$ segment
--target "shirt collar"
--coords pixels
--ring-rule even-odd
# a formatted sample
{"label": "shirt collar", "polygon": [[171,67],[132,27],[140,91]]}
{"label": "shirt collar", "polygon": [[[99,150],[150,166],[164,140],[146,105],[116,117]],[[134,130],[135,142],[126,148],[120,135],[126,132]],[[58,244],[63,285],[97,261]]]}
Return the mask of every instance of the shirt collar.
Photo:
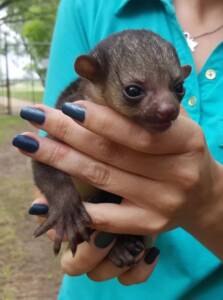
{"label": "shirt collar", "polygon": [[118,4],[116,12],[118,13],[127,3],[131,1],[132,0],[119,0],[119,6]]}
{"label": "shirt collar", "polygon": [[[116,11],[116,14],[118,14],[126,4],[132,1],[133,0],[119,0],[119,4]],[[172,7],[172,0],[157,0],[155,1],[159,1],[163,3],[163,4],[169,8]],[[148,0],[146,1],[150,1],[152,0]]]}

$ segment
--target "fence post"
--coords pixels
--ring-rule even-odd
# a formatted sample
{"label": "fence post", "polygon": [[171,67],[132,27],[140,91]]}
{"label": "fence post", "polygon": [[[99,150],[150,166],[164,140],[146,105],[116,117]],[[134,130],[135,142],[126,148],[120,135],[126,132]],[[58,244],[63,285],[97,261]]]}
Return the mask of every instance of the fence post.
{"label": "fence post", "polygon": [[8,48],[7,35],[5,32],[4,36],[5,40],[5,59],[6,75],[6,83],[7,99],[7,103],[8,115],[11,115],[12,114],[11,99],[10,85],[9,72],[8,54]]}

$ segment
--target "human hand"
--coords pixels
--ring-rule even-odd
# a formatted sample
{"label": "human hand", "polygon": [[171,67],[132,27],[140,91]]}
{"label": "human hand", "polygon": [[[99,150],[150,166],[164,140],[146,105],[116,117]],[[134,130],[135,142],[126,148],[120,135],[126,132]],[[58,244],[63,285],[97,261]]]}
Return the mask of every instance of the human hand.
{"label": "human hand", "polygon": [[[108,254],[117,240],[109,238],[111,236],[104,233],[95,231],[92,235],[89,243],[85,242],[78,245],[76,253],[74,257],[69,249],[64,252],[61,258],[61,267],[65,274],[73,276],[81,275],[86,273],[91,280],[98,281],[103,281],[114,277],[118,279],[120,283],[127,285],[139,283],[143,282],[149,278],[155,267],[158,260],[159,250],[154,247],[140,253],[137,260],[139,261],[136,265],[130,268],[129,267],[119,268],[114,265],[108,258]],[[37,198],[33,203],[29,211],[33,215],[37,215],[38,224],[41,224],[47,219],[48,205],[47,201],[41,193],[38,190],[36,194]],[[56,230],[52,229],[47,232],[48,237],[53,241],[54,241],[56,234]],[[66,242],[66,237],[63,238]]]}
{"label": "human hand", "polygon": [[103,231],[118,233],[140,234],[144,235],[151,234],[155,235],[161,232],[180,226],[190,230],[197,221],[203,222],[202,216],[213,210],[217,179],[219,172],[219,167],[211,157],[207,148],[202,131],[199,126],[187,118],[180,116],[167,131],[157,134],[151,134],[117,113],[108,108],[85,101],[78,101],[79,106],[67,103],[66,113],[82,122],[78,124],[60,111],[40,105],[35,106],[44,112],[44,121],[43,125],[32,124],[45,130],[61,142],[50,140],[46,138],[41,138],[31,133],[25,134],[35,139],[37,145],[35,153],[26,152],[25,154],[68,173],[72,176],[80,177],[95,186],[121,196],[125,198],[121,205],[109,204],[97,204],[85,203],[86,208],[92,219],[94,228]]}

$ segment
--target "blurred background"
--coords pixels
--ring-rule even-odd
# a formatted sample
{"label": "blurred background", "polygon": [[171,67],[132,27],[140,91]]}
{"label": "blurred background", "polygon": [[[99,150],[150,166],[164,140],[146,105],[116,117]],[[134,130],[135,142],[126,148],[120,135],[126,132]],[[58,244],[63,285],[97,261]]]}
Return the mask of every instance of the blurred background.
{"label": "blurred background", "polygon": [[33,300],[46,300],[55,299],[62,276],[59,265],[59,258],[54,257],[51,243],[44,237],[35,240],[32,235],[35,227],[35,218],[28,216],[27,211],[33,200],[33,190],[30,160],[19,154],[11,145],[11,140],[17,134],[29,130],[33,130],[28,124],[17,116],[21,107],[42,101],[51,39],[59,0],[0,0],[0,300],[16,300],[20,299]]}

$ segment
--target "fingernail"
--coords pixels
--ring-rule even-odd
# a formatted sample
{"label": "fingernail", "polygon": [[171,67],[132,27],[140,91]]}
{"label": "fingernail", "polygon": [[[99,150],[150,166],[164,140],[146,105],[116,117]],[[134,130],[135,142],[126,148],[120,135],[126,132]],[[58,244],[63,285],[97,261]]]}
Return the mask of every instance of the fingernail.
{"label": "fingernail", "polygon": [[148,250],[148,251],[145,256],[144,259],[145,262],[150,265],[151,264],[153,263],[160,253],[160,250],[158,248],[154,247],[153,247],[149,249]]}
{"label": "fingernail", "polygon": [[101,248],[105,248],[111,244],[115,237],[116,236],[110,233],[103,232],[99,232],[96,236],[95,239],[94,244],[95,242],[96,247]]}
{"label": "fingernail", "polygon": [[39,148],[39,143],[37,141],[30,137],[25,135],[18,135],[13,139],[12,143],[14,146],[24,151],[31,153],[35,153]]}
{"label": "fingernail", "polygon": [[24,107],[20,112],[20,116],[24,119],[38,124],[41,125],[44,123],[45,119],[45,113],[42,111],[38,109],[30,107]]}
{"label": "fingernail", "polygon": [[48,213],[49,207],[47,205],[43,204],[35,204],[32,206],[31,207],[28,212],[29,212],[30,215],[43,215]]}
{"label": "fingernail", "polygon": [[64,103],[62,106],[62,112],[75,120],[82,122],[84,122],[85,118],[85,109],[82,107],[78,105],[71,103]]}

